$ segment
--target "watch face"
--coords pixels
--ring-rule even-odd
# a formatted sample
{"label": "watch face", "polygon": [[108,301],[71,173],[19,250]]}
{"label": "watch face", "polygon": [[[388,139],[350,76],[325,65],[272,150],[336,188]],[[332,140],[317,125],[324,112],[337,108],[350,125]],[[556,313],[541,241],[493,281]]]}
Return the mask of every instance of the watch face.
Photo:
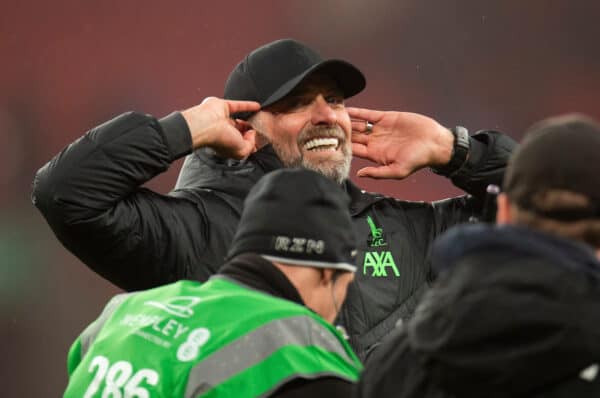
{"label": "watch face", "polygon": [[453,133],[455,137],[455,142],[454,146],[460,146],[468,150],[470,146],[469,136],[468,132],[465,127],[457,126],[453,131]]}

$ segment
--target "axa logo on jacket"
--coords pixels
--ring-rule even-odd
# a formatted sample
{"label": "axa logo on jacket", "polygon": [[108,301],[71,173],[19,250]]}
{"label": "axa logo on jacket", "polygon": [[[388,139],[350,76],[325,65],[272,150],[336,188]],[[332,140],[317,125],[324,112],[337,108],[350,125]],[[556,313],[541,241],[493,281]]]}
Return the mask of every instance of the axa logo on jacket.
{"label": "axa logo on jacket", "polygon": [[[363,274],[368,275],[370,270],[370,276],[375,277],[387,277],[389,268],[397,278],[400,274],[393,258],[391,251],[383,250],[384,251],[374,250],[365,252],[365,256],[363,262]],[[370,230],[369,236],[367,240],[369,247],[374,248],[378,248],[387,246],[384,235],[383,228],[376,225],[371,216],[367,216],[366,220]]]}

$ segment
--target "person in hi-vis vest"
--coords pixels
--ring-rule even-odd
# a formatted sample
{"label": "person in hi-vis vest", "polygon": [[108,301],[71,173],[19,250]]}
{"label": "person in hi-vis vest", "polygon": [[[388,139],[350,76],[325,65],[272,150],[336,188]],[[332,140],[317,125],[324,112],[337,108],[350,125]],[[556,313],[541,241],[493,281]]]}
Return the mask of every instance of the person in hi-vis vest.
{"label": "person in hi-vis vest", "polygon": [[283,169],[268,174],[257,183],[247,197],[239,225],[226,261],[220,272],[204,283],[186,280],[149,290],[118,295],[109,302],[100,317],[87,328],[74,343],[68,355],[69,382],[64,397],[244,397],[349,396],[362,368],[360,362],[340,332],[332,324],[346,295],[347,288],[354,276],[356,249],[346,193],[333,181],[313,171],[298,169]]}

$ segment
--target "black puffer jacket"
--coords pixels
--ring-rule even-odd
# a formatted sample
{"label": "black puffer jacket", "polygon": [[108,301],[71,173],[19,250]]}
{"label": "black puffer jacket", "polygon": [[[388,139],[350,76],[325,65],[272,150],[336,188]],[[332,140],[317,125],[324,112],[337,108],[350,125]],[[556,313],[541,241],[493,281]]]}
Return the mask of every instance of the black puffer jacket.
{"label": "black puffer jacket", "polygon": [[[197,151],[187,158],[175,190],[168,195],[161,195],[140,186],[167,169],[172,162],[191,151],[191,137],[183,118],[177,113],[159,121],[147,115],[127,113],[96,127],[61,152],[38,172],[34,182],[33,201],[43,214],[60,241],[94,271],[126,290],[145,289],[184,278],[204,280],[216,272],[223,262],[239,219],[244,198],[251,187],[263,174],[282,166],[270,147],[265,147],[243,162],[217,159],[206,151]],[[431,279],[428,255],[432,241],[443,230],[478,213],[487,183],[500,184],[508,157],[515,142],[500,133],[489,131],[473,136],[469,161],[453,179],[455,184],[473,195],[431,203],[402,201],[376,194],[366,193],[347,181],[346,188],[352,199],[351,208],[359,248],[357,281],[351,286],[340,320],[346,327],[353,346],[361,356],[391,330],[398,319],[406,319],[412,314],[418,298]]]}
{"label": "black puffer jacket", "polygon": [[507,397],[549,398],[598,397],[600,392],[600,264],[591,248],[585,245],[517,227],[471,226],[454,228],[435,245],[433,259],[434,267],[443,270],[433,287],[426,293],[413,318],[390,334],[371,357],[361,378],[358,397],[434,398]]}

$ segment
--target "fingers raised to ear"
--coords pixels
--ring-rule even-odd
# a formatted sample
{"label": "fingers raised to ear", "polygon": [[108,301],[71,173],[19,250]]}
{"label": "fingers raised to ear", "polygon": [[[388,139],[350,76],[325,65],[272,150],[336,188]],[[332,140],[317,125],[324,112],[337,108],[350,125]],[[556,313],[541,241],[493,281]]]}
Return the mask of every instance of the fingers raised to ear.
{"label": "fingers raised to ear", "polygon": [[367,146],[361,143],[355,143],[353,139],[352,146],[352,155],[361,158],[368,159],[368,150]]}
{"label": "fingers raised to ear", "polygon": [[352,131],[355,132],[363,133],[367,133],[371,132],[368,129],[367,123],[371,123],[364,120],[356,119],[352,119],[351,121],[352,127]]}
{"label": "fingers raised to ear", "polygon": [[385,112],[381,111],[367,109],[365,108],[347,107],[346,109],[351,119],[360,119],[374,123],[379,121],[384,117]]}
{"label": "fingers raised to ear", "polygon": [[253,128],[250,123],[244,120],[240,119],[235,119],[235,127],[242,133],[247,131],[253,129]]}
{"label": "fingers raised to ear", "polygon": [[232,113],[245,112],[254,112],[260,110],[260,105],[258,102],[250,101],[242,101],[224,100],[228,106],[230,114]]}
{"label": "fingers raised to ear", "polygon": [[368,177],[376,179],[382,179],[393,178],[398,179],[406,177],[409,173],[400,174],[397,169],[393,169],[389,166],[380,166],[376,167],[366,167],[361,169],[357,171],[357,177]]}
{"label": "fingers raised to ear", "polygon": [[243,139],[250,145],[251,149],[251,153],[253,153],[257,151],[258,150],[257,146],[256,137],[256,131],[251,129],[244,132],[242,134]]}
{"label": "fingers raised to ear", "polygon": [[353,132],[351,136],[351,142],[353,143],[357,143],[366,145],[367,144],[369,140],[369,136],[368,134],[360,133]]}

